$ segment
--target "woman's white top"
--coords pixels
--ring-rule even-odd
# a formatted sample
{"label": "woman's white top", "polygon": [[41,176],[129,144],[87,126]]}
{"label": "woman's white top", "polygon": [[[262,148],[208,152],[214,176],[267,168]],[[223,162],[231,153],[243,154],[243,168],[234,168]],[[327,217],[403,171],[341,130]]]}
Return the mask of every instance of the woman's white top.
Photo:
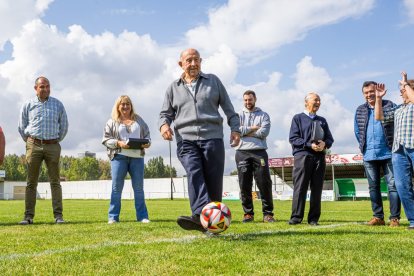
{"label": "woman's white top", "polygon": [[[140,127],[138,123],[136,122],[132,122],[134,123],[130,125],[120,124],[119,127],[119,136],[122,141],[127,142],[129,138],[141,138],[140,135]],[[119,154],[130,157],[137,158],[143,158],[142,151],[139,149],[126,149],[122,148],[120,153]]]}

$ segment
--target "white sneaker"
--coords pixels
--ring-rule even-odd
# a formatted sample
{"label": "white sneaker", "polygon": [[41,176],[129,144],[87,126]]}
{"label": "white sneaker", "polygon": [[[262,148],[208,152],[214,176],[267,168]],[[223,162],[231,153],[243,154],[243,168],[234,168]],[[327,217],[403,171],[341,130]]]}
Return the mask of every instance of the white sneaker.
{"label": "white sneaker", "polygon": [[150,220],[148,219],[143,219],[139,222],[144,223],[150,223]]}
{"label": "white sneaker", "polygon": [[108,221],[108,224],[115,224],[119,222],[117,221],[112,219]]}

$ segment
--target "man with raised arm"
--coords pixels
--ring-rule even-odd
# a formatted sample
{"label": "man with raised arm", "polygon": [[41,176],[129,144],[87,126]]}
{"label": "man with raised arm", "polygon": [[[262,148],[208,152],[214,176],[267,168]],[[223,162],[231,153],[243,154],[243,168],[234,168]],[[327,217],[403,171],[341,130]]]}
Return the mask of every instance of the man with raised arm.
{"label": "man with raised arm", "polygon": [[384,109],[380,103],[387,92],[383,84],[378,84],[376,88],[375,118],[384,122],[394,121],[394,138],[392,150],[392,160],[396,187],[409,223],[408,230],[414,230],[414,193],[412,179],[413,175],[414,155],[414,130],[413,126],[414,118],[414,80],[407,80],[407,73],[401,72],[402,79],[398,82],[403,103],[395,107],[388,109]]}
{"label": "man with raised arm", "polygon": [[[394,122],[390,121],[386,123],[381,122],[375,119],[374,109],[376,101],[375,90],[376,92],[377,83],[373,81],[365,81],[362,86],[362,92],[366,102],[358,107],[355,114],[354,127],[355,136],[359,144],[360,151],[363,155],[363,162],[368,182],[373,217],[367,224],[372,226],[385,225],[383,204],[381,190],[381,168],[388,187],[388,196],[390,208],[389,225],[393,227],[399,226],[401,203],[395,185],[392,163],[392,148],[394,129]],[[381,104],[383,108],[388,109],[396,106],[392,101],[386,100],[382,100]]]}

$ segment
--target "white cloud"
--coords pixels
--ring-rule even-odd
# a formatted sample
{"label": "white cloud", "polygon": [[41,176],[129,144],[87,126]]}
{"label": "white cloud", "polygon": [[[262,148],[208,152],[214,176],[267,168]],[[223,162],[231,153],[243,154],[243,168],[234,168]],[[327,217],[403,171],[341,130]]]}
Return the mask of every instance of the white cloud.
{"label": "white cloud", "polygon": [[414,0],[403,0],[403,2],[405,9],[406,13],[408,16],[410,22],[413,23],[414,23]]}
{"label": "white cloud", "polygon": [[[66,107],[70,122],[69,134],[62,145],[63,154],[75,155],[86,150],[97,152],[99,157],[105,157],[105,148],[100,144],[104,124],[108,118],[115,99],[122,94],[130,95],[137,111],[149,125],[153,142],[146,158],[162,155],[167,161],[169,148],[168,143],[162,140],[158,132],[157,121],[166,88],[182,72],[177,63],[180,51],[189,46],[160,46],[148,35],[139,35],[133,32],[125,32],[118,34],[107,32],[97,35],[88,34],[82,26],[73,24],[65,34],[55,26],[46,24],[35,17],[26,16],[20,25],[14,22],[12,16],[6,17],[16,29],[12,35],[0,36],[0,41],[10,39],[13,47],[12,58],[0,65],[0,84],[3,90],[0,96],[1,124],[5,131],[8,153],[23,153],[24,146],[17,132],[18,111],[23,101],[34,95],[33,82],[38,75],[45,75],[51,80],[52,95],[60,99]],[[210,21],[208,25],[195,28],[186,33],[188,41],[182,44],[199,47],[203,58],[203,71],[217,74],[226,86],[237,112],[242,108],[242,93],[248,89],[256,90],[259,104],[272,117],[272,130],[268,140],[269,156],[283,156],[292,154],[287,140],[292,116],[303,110],[303,98],[308,91],[317,91],[321,96],[323,103],[319,114],[327,118],[336,139],[334,147],[336,153],[348,153],[357,150],[352,128],[352,114],[339,103],[330,89],[333,82],[326,69],[314,65],[311,57],[305,57],[297,63],[293,86],[281,89],[282,72],[271,72],[266,81],[244,85],[235,81],[241,61],[248,55],[252,60],[259,59],[261,51],[277,51],[277,47],[301,38],[312,28],[361,14],[372,6],[372,1],[345,1],[333,2],[307,1],[298,10],[295,6],[295,1],[234,1],[210,13]],[[26,7],[29,12],[37,4],[39,14],[46,9],[50,1],[17,1],[21,5],[29,3]],[[234,150],[226,147],[226,162],[228,171],[234,168]],[[176,158],[174,141],[172,145],[173,164],[182,175],[183,170]],[[225,127],[225,142],[228,137],[228,127]],[[0,3],[0,14],[5,14],[4,10]]]}
{"label": "white cloud", "polygon": [[222,45],[217,51],[207,58],[203,59],[202,70],[206,72],[212,72],[221,78],[222,83],[231,83],[235,78],[237,74],[238,64],[238,58],[234,54],[230,48],[224,45]]}
{"label": "white cloud", "polygon": [[54,0],[37,0],[35,6],[35,8],[36,12],[42,15],[48,7]]}
{"label": "white cloud", "polygon": [[360,16],[372,8],[374,4],[373,0],[316,1],[266,0],[230,0],[227,4],[209,12],[209,20],[208,24],[196,27],[185,33],[188,44],[207,52],[213,52],[224,44],[231,48],[234,53],[242,58],[249,57],[256,57],[264,51],[274,50],[281,46],[304,38],[309,30],[325,25],[333,24],[348,18]]}
{"label": "white cloud", "polygon": [[296,114],[304,111],[304,98],[309,91],[317,92],[321,97],[321,107],[318,114],[326,118],[334,137],[335,141],[332,151],[336,153],[357,153],[358,149],[353,132],[353,113],[346,109],[335,97],[335,91],[331,91],[332,81],[326,69],[313,65],[311,57],[307,56],[297,63],[294,75],[294,87],[284,90],[279,87],[283,75],[279,72],[274,72],[270,74],[266,82],[257,83],[250,86],[243,86],[239,84],[233,85],[229,87],[236,110],[242,109],[242,95],[245,90],[250,89],[254,90],[257,95],[257,106],[261,108],[268,113],[271,119],[272,126],[268,139],[268,153],[270,157],[278,157],[291,155],[291,147],[288,140],[292,117]]}
{"label": "white cloud", "polygon": [[[124,32],[116,36],[110,33],[105,33],[95,36],[88,35],[80,26],[71,26],[67,34],[59,32],[56,27],[47,25],[39,20],[34,20],[24,26],[20,36],[12,39],[13,51],[13,59],[0,65],[0,73],[6,92],[2,94],[1,100],[8,94],[14,95],[16,101],[10,106],[2,106],[2,111],[8,109],[13,110],[13,120],[5,122],[7,129],[12,129],[13,136],[16,137],[15,127],[20,105],[30,97],[34,96],[33,83],[35,78],[40,75],[44,75],[50,79],[52,90],[51,95],[60,99],[66,107],[70,123],[70,131],[64,143],[64,152],[72,153],[76,151],[81,152],[86,150],[95,151],[105,151],[100,142],[104,124],[109,117],[112,106],[116,98],[122,94],[129,94],[137,104],[138,110],[151,126],[155,126],[157,115],[155,111],[160,110],[160,102],[166,87],[171,77],[160,79],[161,76],[171,75],[166,69],[164,62],[165,58],[162,50],[148,35],[140,36],[134,33]],[[21,152],[22,143],[8,144],[8,151]]]}
{"label": "white cloud", "polygon": [[328,74],[324,68],[317,67],[312,64],[312,58],[308,56],[304,57],[297,65],[297,69],[296,86],[300,91],[311,92],[317,92],[324,88],[328,87],[331,82],[331,79]]}
{"label": "white cloud", "polygon": [[12,0],[14,1],[9,0],[7,1],[0,1],[0,17],[2,21],[2,24],[0,24],[0,51],[3,49],[5,42],[18,35],[23,25],[32,20],[37,18],[42,15],[44,11],[48,8],[49,4],[53,2],[53,0]]}

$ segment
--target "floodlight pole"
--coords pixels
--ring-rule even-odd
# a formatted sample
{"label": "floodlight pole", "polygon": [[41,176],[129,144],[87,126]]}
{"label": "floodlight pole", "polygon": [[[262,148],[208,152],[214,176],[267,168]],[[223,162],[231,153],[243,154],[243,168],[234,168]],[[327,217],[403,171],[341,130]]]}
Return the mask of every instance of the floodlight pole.
{"label": "floodlight pole", "polygon": [[170,199],[173,200],[173,191],[175,187],[174,186],[173,178],[172,173],[172,160],[171,141],[169,141],[169,160],[170,166],[169,170],[170,176]]}

